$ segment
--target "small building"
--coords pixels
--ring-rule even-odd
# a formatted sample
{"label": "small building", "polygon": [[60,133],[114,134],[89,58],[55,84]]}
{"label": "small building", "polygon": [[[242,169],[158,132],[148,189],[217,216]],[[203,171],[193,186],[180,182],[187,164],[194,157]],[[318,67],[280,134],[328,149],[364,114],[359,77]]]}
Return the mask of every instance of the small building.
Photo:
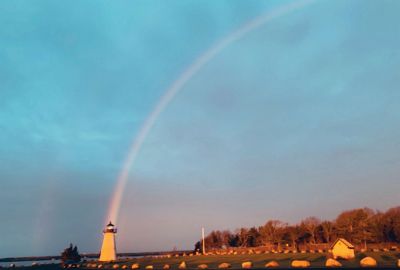
{"label": "small building", "polygon": [[331,248],[334,259],[340,258],[347,259],[351,259],[355,258],[355,253],[354,246],[349,242],[343,238],[339,238],[332,244]]}

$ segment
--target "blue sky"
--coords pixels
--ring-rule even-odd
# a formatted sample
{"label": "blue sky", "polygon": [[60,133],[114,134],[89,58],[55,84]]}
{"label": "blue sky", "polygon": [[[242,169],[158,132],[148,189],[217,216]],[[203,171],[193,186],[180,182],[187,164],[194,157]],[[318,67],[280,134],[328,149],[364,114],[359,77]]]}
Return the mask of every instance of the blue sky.
{"label": "blue sky", "polygon": [[[141,251],[191,248],[199,236],[201,225],[208,230],[260,225],[268,219],[280,219],[293,223],[312,215],[332,220],[341,210],[366,206],[382,210],[398,205],[400,132],[400,53],[399,1],[343,1],[318,1],[263,25],[227,47],[200,70],[187,84],[161,115],[146,140],[131,173],[122,206],[119,228],[118,246],[120,251]],[[73,3],[46,1],[1,1],[0,9],[0,209],[2,237],[0,244],[0,257],[57,254],[72,241],[84,252],[96,252],[100,249],[101,231],[115,180],[126,156],[131,142],[145,119],[169,85],[200,55],[219,40],[250,20],[292,1],[82,1]]]}

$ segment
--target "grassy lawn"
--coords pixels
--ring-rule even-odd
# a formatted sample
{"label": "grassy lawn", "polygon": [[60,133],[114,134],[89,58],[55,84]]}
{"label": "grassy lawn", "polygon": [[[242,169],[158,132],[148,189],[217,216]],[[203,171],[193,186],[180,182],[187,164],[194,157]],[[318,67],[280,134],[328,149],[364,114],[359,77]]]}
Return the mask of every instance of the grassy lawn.
{"label": "grassy lawn", "polygon": [[[253,268],[265,268],[265,264],[273,259],[278,262],[281,268],[290,268],[290,264],[292,260],[307,260],[311,262],[311,268],[323,268],[328,255],[327,253],[308,253],[304,254],[298,253],[296,254],[262,254],[240,255],[220,255],[198,256],[192,256],[165,258],[149,258],[151,257],[123,260],[119,260],[117,264],[126,265],[130,268],[133,263],[139,263],[142,270],[148,265],[152,265],[157,270],[162,269],[165,264],[169,264],[172,270],[177,270],[180,262],[185,261],[188,269],[197,269],[198,264],[207,264],[210,269],[217,269],[219,264],[225,262],[230,263],[233,269],[241,269],[241,263],[245,261],[251,261],[253,264]],[[358,253],[355,259],[351,260],[338,260],[347,268],[358,268],[360,260],[365,257],[368,256],[375,258],[378,263],[378,267],[395,268],[400,257],[400,252],[366,252],[364,253]],[[113,264],[104,264],[103,267],[107,268],[111,268]]]}
{"label": "grassy lawn", "polygon": [[[102,263],[102,269],[112,269],[114,264],[119,264],[119,270],[125,264],[130,270],[132,264],[137,263],[140,265],[140,270],[145,270],[146,265],[152,265],[155,270],[161,270],[165,264],[169,264],[172,270],[178,270],[178,265],[183,261],[185,261],[188,269],[197,269],[198,264],[207,264],[210,269],[218,269],[218,265],[225,262],[231,264],[233,269],[241,269],[241,263],[245,261],[251,261],[253,264],[253,268],[265,268],[265,264],[273,259],[278,262],[281,268],[290,268],[290,262],[293,260],[307,260],[311,262],[311,268],[323,268],[328,255],[328,253],[298,253],[296,254],[262,254],[232,255],[185,256],[166,258],[156,258],[148,257],[132,259],[121,259],[114,263]],[[359,261],[363,258],[367,256],[373,257],[377,260],[379,268],[397,268],[397,261],[400,257],[400,252],[365,252],[356,254],[356,258],[352,260],[339,260],[342,264],[344,268],[359,268]],[[42,269],[47,270],[60,269],[60,265],[41,265],[33,267],[18,267],[18,269]],[[81,264],[80,269],[97,269],[98,262],[94,261]],[[86,267],[86,263],[96,263],[96,267]]]}

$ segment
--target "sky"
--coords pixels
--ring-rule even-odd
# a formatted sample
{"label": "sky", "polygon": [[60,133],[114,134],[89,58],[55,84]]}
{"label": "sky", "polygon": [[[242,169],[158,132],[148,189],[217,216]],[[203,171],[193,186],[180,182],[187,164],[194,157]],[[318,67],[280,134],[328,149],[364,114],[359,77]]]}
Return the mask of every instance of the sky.
{"label": "sky", "polygon": [[[333,220],[341,211],[365,206],[383,211],[399,204],[400,176],[400,36],[399,1],[350,0],[316,1],[269,21],[230,44],[208,62],[192,77],[160,115],[146,138],[136,161],[131,168],[118,220],[117,249],[121,252],[191,249],[200,236],[202,225],[208,231],[261,225],[269,219],[278,219],[294,224],[309,216]],[[160,98],[174,81],[201,55],[220,40],[255,18],[294,2],[245,0],[223,1],[155,1],[99,1],[59,2],[39,0],[33,1],[9,1],[0,2],[0,166],[0,257],[15,256],[56,255],[72,241],[83,252],[99,252],[104,222],[115,183],[134,138]]]}

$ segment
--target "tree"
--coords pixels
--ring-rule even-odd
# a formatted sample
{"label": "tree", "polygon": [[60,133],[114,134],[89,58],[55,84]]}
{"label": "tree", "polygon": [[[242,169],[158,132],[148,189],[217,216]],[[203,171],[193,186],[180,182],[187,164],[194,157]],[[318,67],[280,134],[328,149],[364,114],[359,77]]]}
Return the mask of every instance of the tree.
{"label": "tree", "polygon": [[314,217],[308,217],[302,221],[302,224],[306,231],[310,236],[311,240],[311,243],[316,244],[316,232],[317,228],[320,223],[320,221],[318,218]]}
{"label": "tree", "polygon": [[282,242],[282,240],[284,232],[284,227],[288,225],[279,220],[268,220],[264,226],[259,227],[260,239],[261,244],[265,246],[266,245],[270,244],[274,245],[277,244],[279,249]]}
{"label": "tree", "polygon": [[355,209],[343,212],[337,217],[336,222],[337,229],[339,235],[355,243],[364,243],[364,247],[367,241],[371,239],[371,234],[369,228],[369,220],[374,214],[373,210],[366,208],[358,208],[360,209]]}
{"label": "tree", "polygon": [[237,242],[239,247],[247,247],[249,235],[249,230],[246,228],[240,228],[237,232],[236,234],[238,238],[238,240]]}
{"label": "tree", "polygon": [[284,229],[284,236],[291,244],[292,248],[296,249],[298,252],[298,245],[299,241],[300,229],[298,225],[293,225],[295,226],[286,226]]}
{"label": "tree", "polygon": [[384,223],[383,234],[387,241],[392,242],[400,242],[400,207],[396,207],[388,210],[383,216],[384,221],[382,222]]}
{"label": "tree", "polygon": [[334,224],[330,221],[325,221],[321,223],[322,231],[324,239],[326,243],[331,243],[333,234],[334,232]]}
{"label": "tree", "polygon": [[[334,221],[325,221],[321,222],[317,217],[309,217],[303,220],[300,224],[291,226],[278,220],[269,220],[263,226],[248,228],[241,228],[232,233],[229,231],[212,231],[206,238],[206,245],[212,248],[231,247],[248,247],[274,245],[279,249],[282,243],[289,244],[298,250],[301,244],[312,243],[330,243],[337,237],[343,237],[352,243],[360,245],[363,244],[365,249],[368,242],[369,243],[395,242],[400,243],[400,206],[389,209],[385,212],[376,212],[368,208],[361,208],[345,211],[339,214]],[[196,249],[200,249],[200,241],[195,246]]]}
{"label": "tree", "polygon": [[78,251],[78,250],[77,246],[73,247],[72,242],[69,247],[65,249],[64,250],[61,254],[61,260],[63,264],[69,264],[78,263],[81,261],[81,257]]}

